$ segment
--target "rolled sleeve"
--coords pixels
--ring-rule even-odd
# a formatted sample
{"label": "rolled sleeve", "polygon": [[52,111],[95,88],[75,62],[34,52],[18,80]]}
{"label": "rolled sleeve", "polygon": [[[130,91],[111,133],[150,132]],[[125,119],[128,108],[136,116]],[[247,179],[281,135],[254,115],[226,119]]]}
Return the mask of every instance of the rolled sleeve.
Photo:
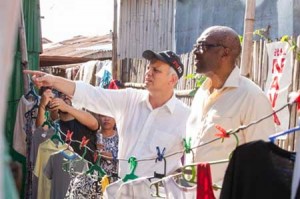
{"label": "rolled sleeve", "polygon": [[99,87],[95,87],[91,85],[81,81],[75,81],[75,91],[72,100],[74,107],[79,108],[85,108],[92,112],[109,116],[117,119],[118,115],[123,112],[126,105],[128,95],[127,94],[126,89],[120,90],[114,90],[104,89]]}

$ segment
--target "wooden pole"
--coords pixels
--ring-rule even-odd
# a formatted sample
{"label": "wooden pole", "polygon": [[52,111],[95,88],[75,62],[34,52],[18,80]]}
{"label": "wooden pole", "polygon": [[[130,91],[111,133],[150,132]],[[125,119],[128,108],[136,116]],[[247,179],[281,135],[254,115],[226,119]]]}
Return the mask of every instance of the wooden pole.
{"label": "wooden pole", "polygon": [[254,0],[247,0],[246,3],[245,15],[244,22],[244,29],[243,38],[242,51],[241,64],[240,66],[241,70],[241,75],[248,77],[250,72],[251,55],[252,51],[253,41],[254,24],[255,18],[255,7],[256,1]]}
{"label": "wooden pole", "polygon": [[[24,20],[23,7],[21,3],[21,11],[19,27],[19,37],[20,43],[21,57],[21,61],[22,69],[24,70],[28,69],[28,61],[27,46],[26,35],[25,24]],[[23,75],[23,89],[24,94],[28,92],[29,90],[29,84],[28,75],[24,74]]]}
{"label": "wooden pole", "polygon": [[117,26],[118,18],[117,20],[118,12],[118,0],[114,0],[114,14],[113,25],[112,42],[112,73],[113,79],[117,79],[118,77],[118,68],[117,51]]}

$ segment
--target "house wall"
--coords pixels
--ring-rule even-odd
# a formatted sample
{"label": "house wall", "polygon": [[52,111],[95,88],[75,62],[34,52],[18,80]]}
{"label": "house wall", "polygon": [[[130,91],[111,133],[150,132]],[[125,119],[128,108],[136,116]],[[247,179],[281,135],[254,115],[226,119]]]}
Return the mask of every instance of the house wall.
{"label": "house wall", "polygon": [[176,4],[176,0],[120,0],[119,7],[120,5],[119,12],[118,47],[118,59],[131,58],[142,58],[142,52],[147,49],[158,51],[170,49],[175,51],[175,17],[174,12]]}
{"label": "house wall", "polygon": [[[177,53],[181,54],[183,53],[190,52],[194,43],[204,29],[213,25],[224,25],[229,26],[236,30],[241,35],[243,35],[245,8],[246,0],[209,0],[211,1],[203,0],[177,0],[175,25]],[[255,25],[254,30],[264,28],[270,25],[270,29],[269,36],[271,39],[275,39],[287,34],[291,36],[300,34],[300,26],[299,22],[300,12],[300,0],[256,0]]]}

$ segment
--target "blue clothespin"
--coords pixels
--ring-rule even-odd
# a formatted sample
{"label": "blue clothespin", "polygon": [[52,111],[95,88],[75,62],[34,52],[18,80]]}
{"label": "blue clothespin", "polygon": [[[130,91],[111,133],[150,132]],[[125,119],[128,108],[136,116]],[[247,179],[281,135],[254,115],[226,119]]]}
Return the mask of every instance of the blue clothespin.
{"label": "blue clothespin", "polygon": [[158,148],[158,146],[156,147],[157,153],[157,157],[155,161],[155,162],[160,161],[162,161],[164,159],[165,147],[163,149],[161,153],[159,146]]}
{"label": "blue clothespin", "polygon": [[166,167],[167,167],[166,163],[166,159],[165,159],[164,155],[166,148],[164,147],[162,151],[161,151],[159,147],[158,146],[156,147],[157,153],[157,158],[155,160],[156,164],[158,160],[159,161],[162,161],[163,159],[164,163],[164,172],[163,174],[157,173],[155,170],[154,174],[154,178],[162,178],[166,176]]}

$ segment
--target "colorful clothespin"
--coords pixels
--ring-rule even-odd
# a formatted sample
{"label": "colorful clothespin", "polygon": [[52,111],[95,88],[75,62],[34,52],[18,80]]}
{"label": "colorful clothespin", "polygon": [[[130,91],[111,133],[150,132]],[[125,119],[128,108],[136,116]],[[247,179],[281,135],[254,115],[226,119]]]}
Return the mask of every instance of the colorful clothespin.
{"label": "colorful clothespin", "polygon": [[80,146],[80,150],[83,146],[84,147],[88,144],[89,140],[90,139],[88,139],[84,136],[83,135],[82,140]]}
{"label": "colorful clothespin", "polygon": [[222,138],[222,143],[224,140],[224,138],[229,138],[230,136],[228,132],[227,134],[227,131],[219,125],[217,124],[216,123],[215,128],[221,133],[216,133],[215,136]]}
{"label": "colorful clothespin", "polygon": [[55,122],[53,126],[54,126],[55,133],[56,132],[58,132],[59,134],[60,127],[59,123]]}
{"label": "colorful clothespin", "polygon": [[296,103],[297,105],[297,109],[299,112],[300,108],[300,93],[298,92],[293,92],[289,94],[289,99],[290,97],[289,103],[291,104]]}
{"label": "colorful clothespin", "polygon": [[162,161],[164,159],[165,147],[163,149],[161,153],[159,146],[158,148],[158,146],[156,147],[157,153],[157,157],[155,161],[155,162],[160,161]]}
{"label": "colorful clothespin", "polygon": [[123,182],[127,182],[128,180],[132,180],[138,178],[138,176],[136,176],[134,172],[135,172],[136,168],[138,163],[137,164],[137,159],[133,156],[131,156],[128,161],[128,162],[130,165],[130,173],[125,175],[124,179],[123,177]]}
{"label": "colorful clothespin", "polygon": [[85,147],[89,141],[89,139],[88,139],[84,136],[83,135],[82,140],[80,146],[80,150],[83,146],[84,147],[84,151],[82,155],[82,158],[84,158],[87,152],[87,148]]}
{"label": "colorful clothespin", "polygon": [[49,111],[45,111],[44,117],[45,119],[44,124],[43,122],[42,127],[47,126],[48,126],[48,128],[52,127],[53,125],[51,121],[50,120],[50,116]]}
{"label": "colorful clothespin", "polygon": [[71,143],[72,139],[73,132],[69,130],[67,130],[67,132],[65,140],[66,144],[67,142]]}
{"label": "colorful clothespin", "polygon": [[188,141],[184,138],[183,137],[183,141],[185,153],[190,153],[191,151],[191,138],[190,136]]}
{"label": "colorful clothespin", "polygon": [[[97,162],[98,158],[98,153],[99,152],[95,151],[93,157],[94,162]],[[99,159],[100,159],[100,158],[99,157]]]}

